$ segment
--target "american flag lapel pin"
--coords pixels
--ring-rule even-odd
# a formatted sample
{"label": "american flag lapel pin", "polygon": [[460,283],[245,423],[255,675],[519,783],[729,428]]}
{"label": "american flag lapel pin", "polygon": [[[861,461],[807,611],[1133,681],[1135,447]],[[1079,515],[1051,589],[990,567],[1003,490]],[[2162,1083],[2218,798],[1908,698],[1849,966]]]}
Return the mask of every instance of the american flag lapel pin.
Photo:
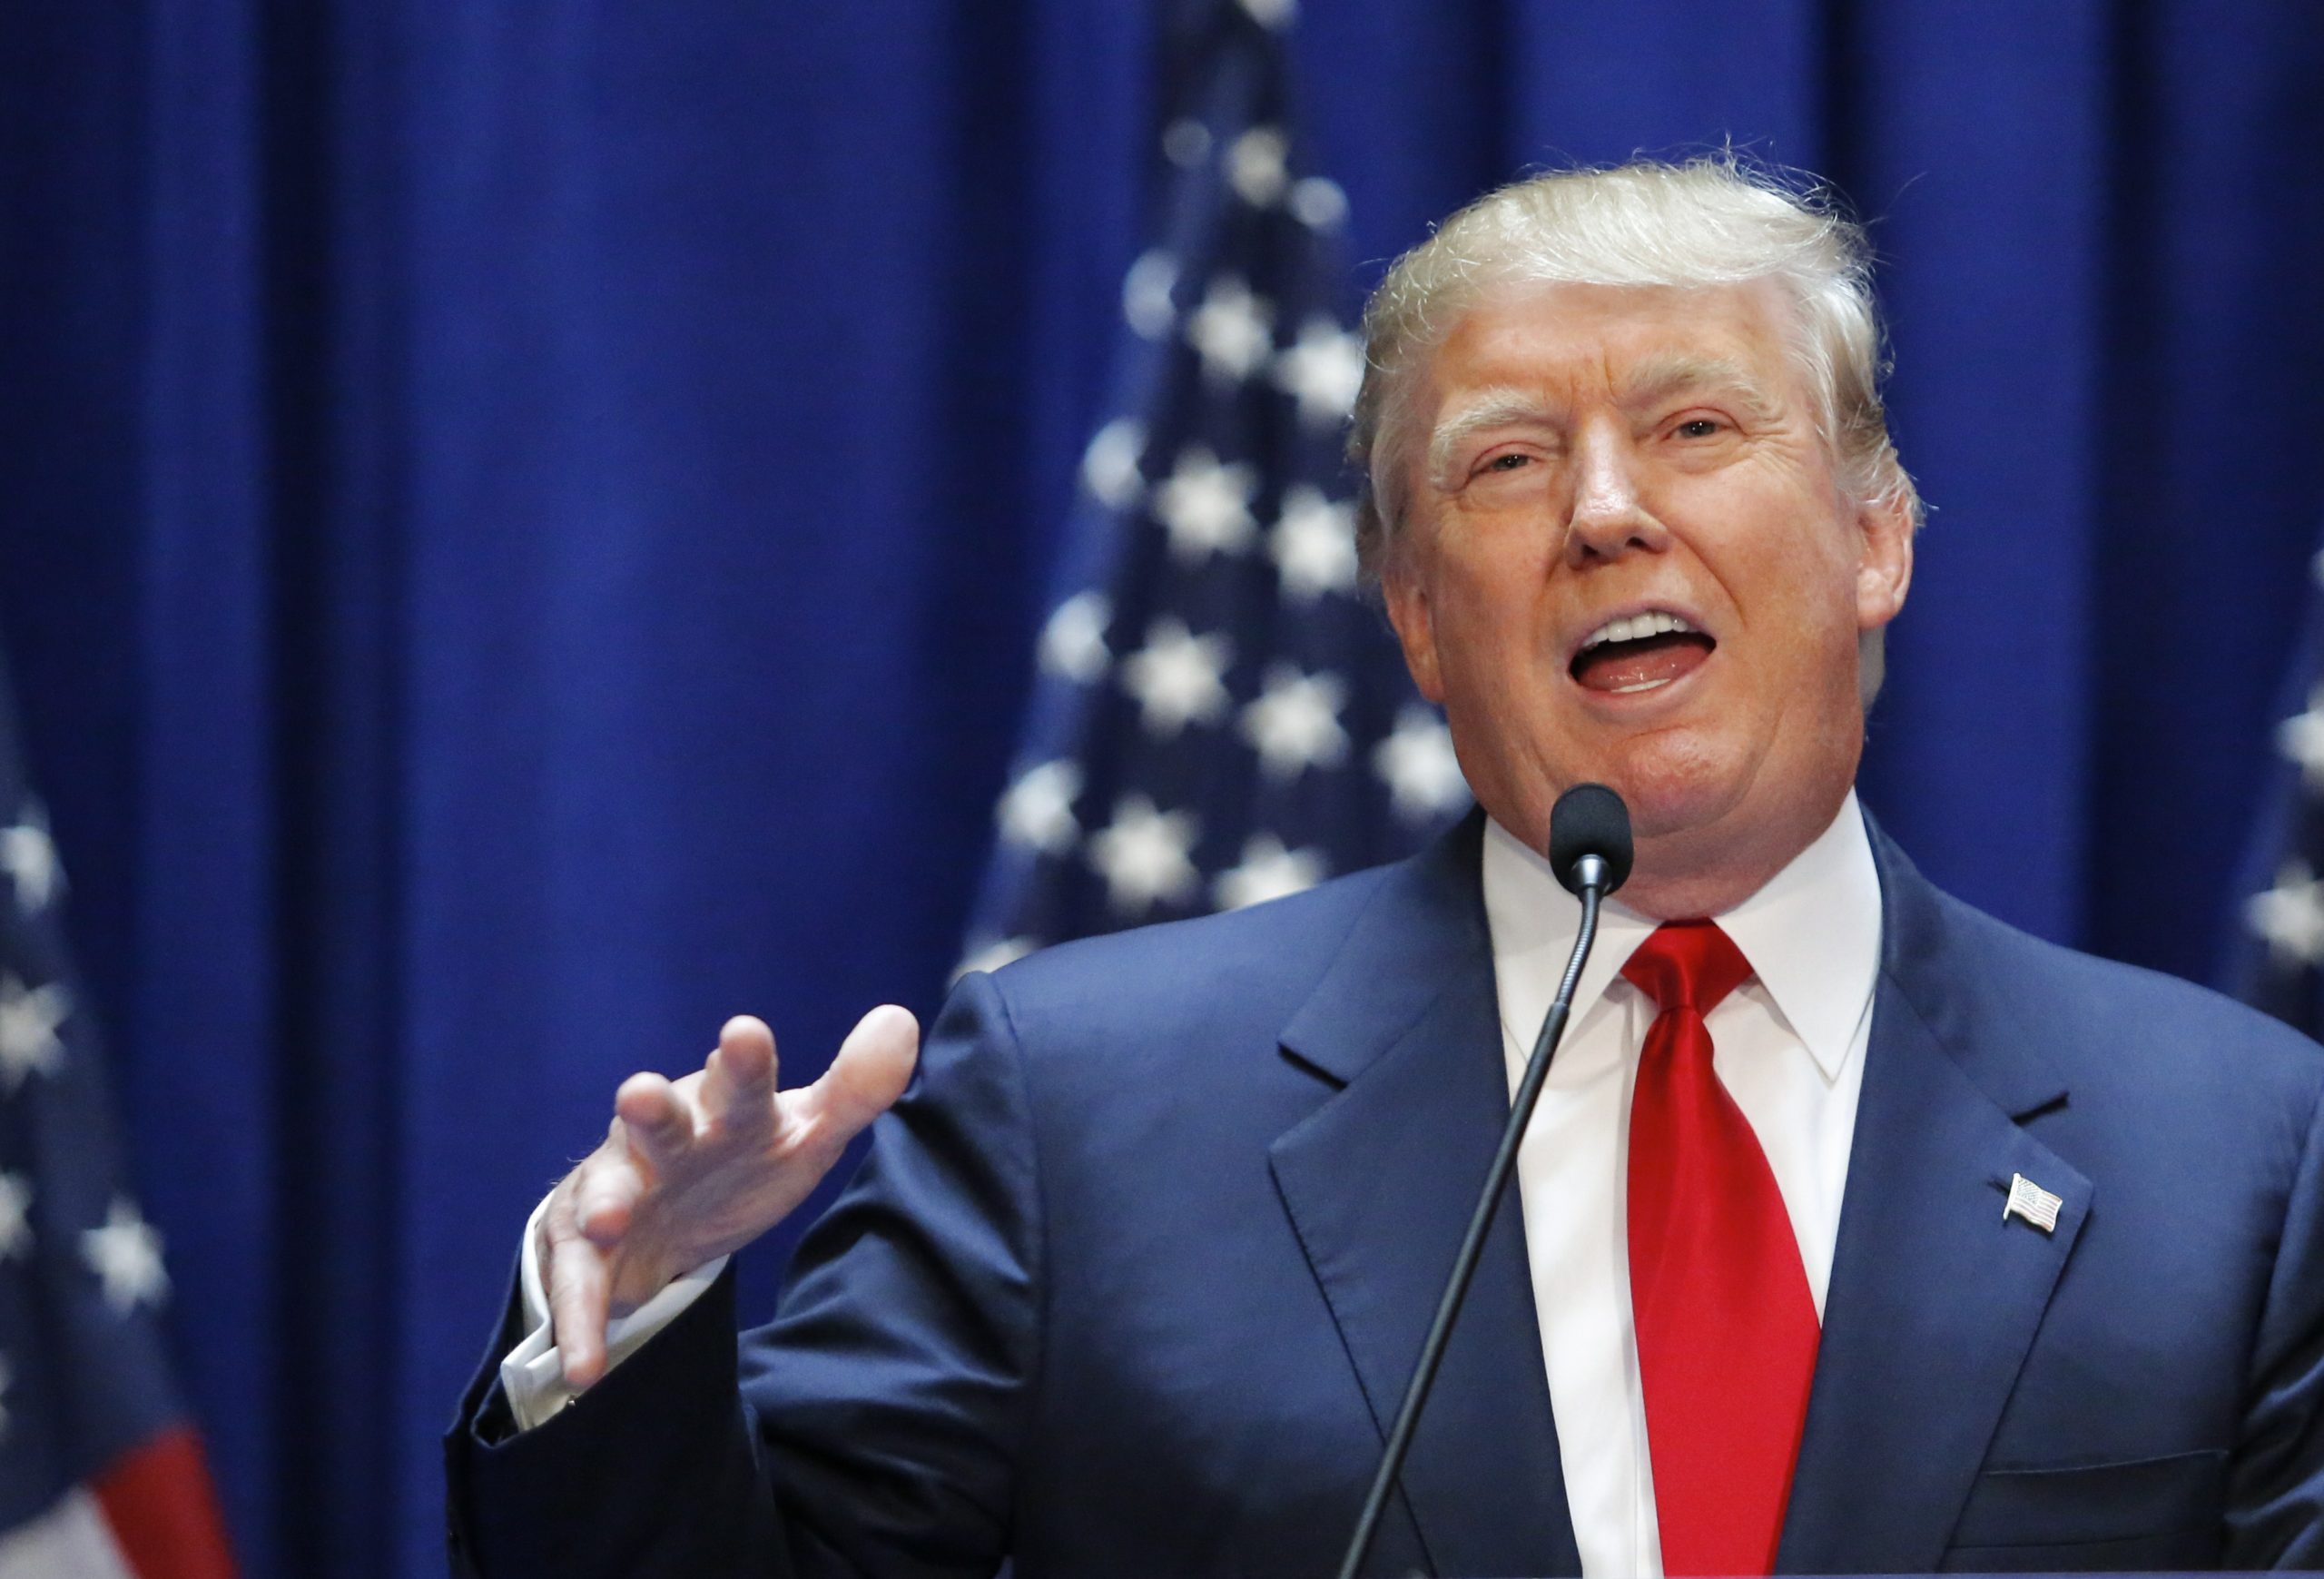
{"label": "american flag lapel pin", "polygon": [[2021,1174],[2014,1173],[2003,1215],[2004,1223],[2014,1215],[2047,1234],[2054,1232],[2063,1198],[2043,1189]]}

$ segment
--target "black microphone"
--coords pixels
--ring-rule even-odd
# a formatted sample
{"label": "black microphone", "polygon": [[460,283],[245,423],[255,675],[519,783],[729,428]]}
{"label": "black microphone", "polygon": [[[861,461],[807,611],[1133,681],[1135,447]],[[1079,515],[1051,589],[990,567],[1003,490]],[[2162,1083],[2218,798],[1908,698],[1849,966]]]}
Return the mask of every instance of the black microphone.
{"label": "black microphone", "polygon": [[[1586,896],[1586,889],[1594,887],[1600,897],[1620,889],[1631,871],[1633,850],[1628,809],[1618,794],[1602,785],[1589,783],[1575,785],[1561,796],[1553,807],[1548,857],[1554,876],[1569,892]],[[1584,862],[1599,862],[1596,873],[1584,869]]]}
{"label": "black microphone", "polygon": [[1515,1095],[1510,1117],[1444,1288],[1340,1568],[1338,1579],[1355,1579],[1405,1456],[1477,1264],[1570,1013],[1571,1000],[1595,937],[1600,901],[1628,879],[1634,855],[1628,811],[1618,794],[1600,784],[1582,784],[1569,789],[1553,805],[1548,854],[1552,871],[1560,883],[1581,898],[1582,913],[1579,935]]}

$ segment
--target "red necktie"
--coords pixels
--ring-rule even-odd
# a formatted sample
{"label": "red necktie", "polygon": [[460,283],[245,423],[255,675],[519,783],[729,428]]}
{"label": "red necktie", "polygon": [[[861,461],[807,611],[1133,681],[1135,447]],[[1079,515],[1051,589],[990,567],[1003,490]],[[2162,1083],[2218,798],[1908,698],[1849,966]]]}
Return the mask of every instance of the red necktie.
{"label": "red necktie", "polygon": [[1668,1575],[1763,1575],[1772,1572],[1808,1397],[1820,1330],[1786,1206],[1749,1123],[1716,1077],[1704,1017],[1752,972],[1738,947],[1710,921],[1690,921],[1663,924],[1633,954],[1621,972],[1660,1008],[1645,1041],[1631,1110],[1628,1184],[1629,1268],[1664,1570]]}

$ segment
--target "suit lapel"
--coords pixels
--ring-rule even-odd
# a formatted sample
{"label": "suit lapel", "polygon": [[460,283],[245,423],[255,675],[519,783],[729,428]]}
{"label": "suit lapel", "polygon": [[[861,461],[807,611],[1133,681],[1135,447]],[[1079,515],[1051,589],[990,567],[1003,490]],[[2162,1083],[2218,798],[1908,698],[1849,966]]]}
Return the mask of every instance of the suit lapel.
{"label": "suit lapel", "polygon": [[[2089,1209],[2093,1186],[2018,1123],[2066,1094],[2033,1053],[1984,1012],[1978,960],[1951,923],[1939,897],[1876,827],[1872,837],[1885,899],[1883,962],[1813,1392],[1777,1564],[1778,1573],[1921,1573],[1935,1568],[1968,1495],[2014,1383]],[[2021,1174],[2064,1200],[2053,1234],[2002,1215],[2011,1175]]]}
{"label": "suit lapel", "polygon": [[[1474,815],[1430,851],[1388,875],[1321,985],[1283,1035],[1285,1052],[1341,1090],[1274,1144],[1271,1161],[1280,1194],[1385,1439],[1509,1109],[1492,962],[1478,881],[1482,818]],[[1405,1509],[1429,1562],[1439,1573],[1578,1574],[1515,1190],[1504,1199],[1402,1478]],[[1393,1539],[1393,1505],[1378,1549]]]}

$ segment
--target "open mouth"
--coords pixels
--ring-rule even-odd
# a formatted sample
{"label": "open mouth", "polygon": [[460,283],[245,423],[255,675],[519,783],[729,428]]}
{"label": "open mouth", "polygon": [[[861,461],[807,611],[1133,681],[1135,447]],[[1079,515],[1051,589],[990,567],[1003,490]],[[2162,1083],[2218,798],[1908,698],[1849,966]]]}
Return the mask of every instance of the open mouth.
{"label": "open mouth", "polygon": [[1608,621],[1586,639],[1569,667],[1573,678],[1587,689],[1606,694],[1629,694],[1652,691],[1676,682],[1700,666],[1718,644],[1679,615],[1657,610]]}

